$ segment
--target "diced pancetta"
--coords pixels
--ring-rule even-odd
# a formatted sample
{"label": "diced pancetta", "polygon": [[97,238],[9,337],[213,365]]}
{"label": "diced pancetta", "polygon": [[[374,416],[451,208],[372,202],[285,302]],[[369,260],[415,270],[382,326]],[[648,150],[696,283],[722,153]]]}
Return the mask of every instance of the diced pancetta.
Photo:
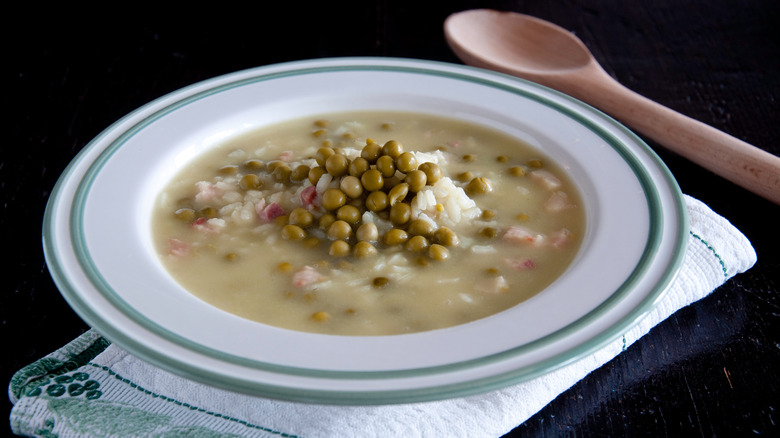
{"label": "diced pancetta", "polygon": [[184,256],[189,254],[190,249],[190,245],[187,243],[178,239],[172,238],[168,240],[169,248],[169,253],[176,256]]}
{"label": "diced pancetta", "polygon": [[548,199],[544,204],[544,207],[547,211],[555,213],[560,212],[569,208],[573,206],[570,202],[566,193],[562,191],[554,191]]}
{"label": "diced pancetta", "polygon": [[284,151],[279,154],[279,160],[285,162],[289,162],[292,160],[293,156],[293,152],[288,150]]}
{"label": "diced pancetta", "polygon": [[554,190],[560,188],[562,184],[561,180],[548,171],[543,169],[536,169],[528,173],[530,177],[544,186],[547,190]]}
{"label": "diced pancetta", "polygon": [[536,232],[527,227],[520,225],[514,225],[507,228],[504,233],[503,238],[506,241],[516,243],[523,243],[536,246],[540,246],[544,243],[545,239],[544,235]]}
{"label": "diced pancetta", "polygon": [[204,218],[199,218],[191,224],[192,228],[196,230],[201,232],[215,234],[221,232],[225,228],[226,224],[225,219],[215,218],[208,219]]}
{"label": "diced pancetta", "polygon": [[565,228],[559,230],[550,234],[550,243],[553,247],[557,248],[561,248],[566,246],[570,240],[571,236],[571,231]]}
{"label": "diced pancetta", "polygon": [[264,223],[272,222],[276,218],[285,214],[284,208],[279,204],[274,202],[265,206],[265,201],[257,204],[256,208],[260,221]]}
{"label": "diced pancetta", "polygon": [[206,181],[200,181],[195,184],[196,186],[197,192],[195,196],[195,200],[200,203],[207,203],[211,202],[215,200],[222,195],[223,191],[214,184]]}
{"label": "diced pancetta", "polygon": [[325,280],[326,277],[314,268],[310,266],[304,266],[303,268],[293,274],[292,279],[292,283],[294,287],[301,288],[305,288]]}
{"label": "diced pancetta", "polygon": [[536,268],[536,264],[534,260],[528,257],[521,257],[519,258],[508,258],[504,260],[506,264],[513,269],[520,271],[531,270]]}
{"label": "diced pancetta", "polygon": [[305,188],[301,191],[300,195],[300,199],[303,206],[308,209],[312,210],[319,206],[320,202],[320,198],[316,188],[317,187],[312,185]]}

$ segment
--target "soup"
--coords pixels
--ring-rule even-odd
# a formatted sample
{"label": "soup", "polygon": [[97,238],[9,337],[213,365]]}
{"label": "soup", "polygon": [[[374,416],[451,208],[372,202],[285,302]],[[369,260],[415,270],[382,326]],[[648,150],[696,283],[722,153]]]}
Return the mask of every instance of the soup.
{"label": "soup", "polygon": [[257,322],[294,330],[337,335],[392,335],[444,328],[480,319],[509,308],[537,294],[562,274],[577,254],[585,228],[584,208],[577,189],[564,171],[538,150],[493,128],[442,117],[410,113],[364,112],[333,114],[285,122],[232,138],[187,165],[158,196],[152,224],[155,244],[165,269],[190,293],[223,310]]}

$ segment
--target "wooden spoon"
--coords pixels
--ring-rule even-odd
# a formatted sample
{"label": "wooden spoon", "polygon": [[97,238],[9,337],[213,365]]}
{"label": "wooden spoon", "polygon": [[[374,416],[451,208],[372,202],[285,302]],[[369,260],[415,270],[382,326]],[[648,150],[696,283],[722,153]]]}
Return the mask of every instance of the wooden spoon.
{"label": "wooden spoon", "polygon": [[780,158],[703,123],[683,115],[648,99],[626,88],[605,72],[581,40],[565,29],[546,21],[519,13],[477,9],[453,14],[446,19],[444,29],[448,43],[456,55],[466,64],[511,74],[557,90],[583,101],[611,115],[665,147],[717,174],[775,203],[780,205]]}

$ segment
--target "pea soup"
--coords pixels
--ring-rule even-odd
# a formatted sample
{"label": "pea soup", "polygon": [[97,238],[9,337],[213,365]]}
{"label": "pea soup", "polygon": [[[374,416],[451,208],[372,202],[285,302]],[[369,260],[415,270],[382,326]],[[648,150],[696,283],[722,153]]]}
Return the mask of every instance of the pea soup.
{"label": "pea soup", "polygon": [[165,269],[190,293],[223,310],[254,321],[293,330],[337,335],[393,335],[437,329],[470,322],[503,311],[537,294],[562,274],[577,254],[586,225],[582,200],[567,174],[539,150],[494,129],[437,116],[410,113],[360,112],[294,120],[257,130],[225,142],[187,165],[158,196],[152,225],[155,244]]}

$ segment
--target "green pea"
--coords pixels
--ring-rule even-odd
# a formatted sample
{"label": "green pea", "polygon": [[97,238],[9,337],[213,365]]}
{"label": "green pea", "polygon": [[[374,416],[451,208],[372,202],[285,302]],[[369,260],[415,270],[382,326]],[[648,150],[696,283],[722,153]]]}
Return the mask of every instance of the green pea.
{"label": "green pea", "polygon": [[526,175],[527,171],[526,170],[523,166],[513,166],[509,168],[509,171],[510,175],[519,177],[522,176]]}
{"label": "green pea", "polygon": [[332,147],[320,147],[315,154],[315,158],[319,166],[325,167],[328,158],[336,153]]}
{"label": "green pea", "polygon": [[486,238],[494,238],[498,235],[498,230],[496,228],[492,227],[485,227],[479,230],[479,235]]}
{"label": "green pea", "polygon": [[418,170],[422,171],[426,174],[427,180],[427,184],[431,185],[435,184],[438,180],[442,178],[443,174],[442,170],[437,164],[430,162],[426,162],[418,165]]}
{"label": "green pea", "polygon": [[362,214],[360,210],[356,207],[352,205],[344,205],[337,210],[336,218],[339,220],[342,220],[350,224],[354,225],[358,223],[361,219]]}
{"label": "green pea", "polygon": [[342,240],[337,240],[332,242],[329,248],[329,255],[335,257],[342,257],[346,256],[350,254],[350,245],[346,241]]}
{"label": "green pea", "polygon": [[382,189],[384,184],[384,179],[382,175],[378,170],[374,169],[368,169],[361,177],[361,182],[365,190],[372,192]]}
{"label": "green pea", "polygon": [[377,160],[375,165],[377,170],[379,170],[384,178],[388,178],[392,177],[395,173],[396,169],[395,161],[391,156],[387,155],[381,155]]}
{"label": "green pea", "polygon": [[364,147],[361,152],[361,157],[365,159],[369,163],[373,165],[382,153],[382,146],[376,143],[367,143]]}
{"label": "green pea", "polygon": [[389,178],[384,178],[384,181],[382,190],[387,193],[393,188],[399,184],[401,184],[403,180],[396,175],[393,176]]}
{"label": "green pea", "polygon": [[399,157],[403,152],[403,148],[402,144],[394,140],[389,140],[391,141],[386,142],[382,148],[382,153],[395,159]]}
{"label": "green pea", "polygon": [[190,222],[195,219],[196,215],[195,211],[190,208],[181,208],[176,210],[174,214],[177,219],[184,222]]}
{"label": "green pea", "polygon": [[340,177],[346,174],[348,170],[349,162],[348,158],[343,155],[337,154],[333,154],[326,159],[325,166],[326,170],[334,177]]}
{"label": "green pea", "polygon": [[363,187],[361,182],[359,178],[351,175],[347,175],[342,178],[340,183],[340,187],[342,191],[349,197],[353,199],[359,198],[363,193]]}
{"label": "green pea", "polygon": [[269,162],[267,165],[267,170],[272,173],[275,169],[281,166],[286,166],[288,165],[284,162],[280,160],[276,160]]}
{"label": "green pea", "polygon": [[336,221],[336,217],[332,214],[328,213],[321,215],[318,221],[318,225],[321,230],[326,230]]}
{"label": "green pea", "polygon": [[314,218],[313,214],[304,208],[299,207],[292,210],[288,216],[288,221],[290,224],[297,225],[302,227],[306,227],[310,226],[314,222]]}
{"label": "green pea", "polygon": [[404,182],[405,183],[399,183],[392,187],[388,193],[388,199],[391,206],[397,203],[397,202],[401,202],[405,199],[409,192],[409,184]]}
{"label": "green pea", "polygon": [[459,245],[459,238],[457,234],[449,228],[442,226],[435,231],[433,235],[433,241],[444,246],[451,247]]}
{"label": "green pea", "polygon": [[394,246],[402,244],[406,242],[409,237],[407,232],[401,229],[397,228],[393,228],[385,233],[383,236],[383,243],[388,246]]}
{"label": "green pea", "polygon": [[326,170],[324,167],[318,166],[319,167],[315,167],[311,168],[308,174],[308,178],[309,180],[312,185],[316,185],[319,180],[321,176],[328,172]]}
{"label": "green pea", "polygon": [[435,230],[435,226],[429,222],[421,219],[415,219],[410,222],[407,228],[407,232],[412,236],[419,235],[423,236],[428,237],[432,236]]}
{"label": "green pea", "polygon": [[321,203],[322,207],[328,210],[335,210],[343,206],[346,202],[346,196],[340,189],[332,188],[328,188],[322,195],[322,199]]}
{"label": "green pea", "polygon": [[353,255],[360,258],[365,257],[373,256],[377,254],[377,250],[372,244],[367,241],[360,241],[356,243],[353,249]]}
{"label": "green pea", "polygon": [[367,209],[373,212],[379,212],[383,210],[387,207],[389,203],[387,194],[381,191],[375,191],[370,193],[366,199],[365,204]]}
{"label": "green pea", "polygon": [[527,165],[532,168],[541,168],[543,167],[543,163],[542,160],[538,159],[532,159],[527,162]]}
{"label": "green pea", "polygon": [[255,174],[248,174],[243,176],[239,182],[239,187],[244,190],[256,190],[262,187],[263,183],[259,176]]}
{"label": "green pea", "polygon": [[306,232],[300,227],[296,225],[288,224],[283,227],[281,233],[282,237],[287,240],[291,240],[296,241],[303,240],[306,236]]}
{"label": "green pea", "polygon": [[414,252],[422,252],[428,249],[429,245],[429,242],[424,236],[419,235],[411,237],[405,244],[404,248],[409,251]]}
{"label": "green pea", "polygon": [[418,168],[417,170],[414,170],[408,173],[407,174],[404,181],[407,183],[411,192],[417,192],[421,190],[426,186],[427,182],[427,175],[423,171]]}
{"label": "green pea", "polygon": [[227,165],[223,166],[218,169],[218,173],[226,175],[233,175],[237,173],[238,171],[238,166],[236,165]]}
{"label": "green pea", "polygon": [[285,182],[289,180],[292,171],[288,165],[284,164],[275,167],[272,173],[273,178],[278,182]]}
{"label": "green pea", "polygon": [[300,182],[307,178],[310,171],[310,167],[306,165],[297,165],[290,175],[291,181],[296,182]]}
{"label": "green pea", "polygon": [[358,240],[363,241],[368,241],[372,242],[378,240],[378,230],[375,224],[371,222],[366,222],[359,226],[356,232],[356,236]]}
{"label": "green pea", "polygon": [[352,228],[350,224],[345,221],[341,220],[335,220],[329,227],[327,233],[328,237],[335,240],[342,239],[346,239],[350,237],[352,233]]}
{"label": "green pea", "polygon": [[305,247],[309,248],[313,248],[318,246],[320,242],[320,239],[316,237],[310,237],[305,239],[302,243]]}
{"label": "green pea", "polygon": [[493,189],[492,185],[489,180],[483,177],[476,177],[470,181],[465,188],[466,193],[470,196],[481,195],[492,191]]}
{"label": "green pea", "polygon": [[470,171],[466,171],[460,173],[456,175],[456,179],[461,182],[466,182],[470,181],[474,178],[474,174]]}
{"label": "green pea", "polygon": [[428,250],[428,254],[430,258],[435,260],[439,260],[439,261],[448,259],[450,257],[450,253],[448,249],[444,246],[439,244],[432,244]]}
{"label": "green pea", "polygon": [[410,220],[411,216],[411,206],[406,203],[399,202],[391,206],[389,216],[389,218],[392,224],[398,226],[406,224]]}
{"label": "green pea", "polygon": [[407,152],[403,152],[396,160],[396,169],[404,173],[407,173],[417,169],[417,162],[416,158],[413,153]]}
{"label": "green pea", "polygon": [[349,175],[360,178],[370,167],[370,163],[366,159],[362,157],[357,157],[351,161],[349,165],[348,170]]}
{"label": "green pea", "polygon": [[206,218],[214,218],[218,215],[218,211],[216,208],[212,207],[205,207],[197,211],[196,215],[199,217]]}
{"label": "green pea", "polygon": [[276,224],[280,226],[284,226],[284,225],[288,224],[288,215],[282,215],[274,218],[273,221]]}
{"label": "green pea", "polygon": [[258,171],[264,169],[267,165],[260,160],[255,159],[251,159],[244,162],[243,165],[246,169],[253,171]]}

